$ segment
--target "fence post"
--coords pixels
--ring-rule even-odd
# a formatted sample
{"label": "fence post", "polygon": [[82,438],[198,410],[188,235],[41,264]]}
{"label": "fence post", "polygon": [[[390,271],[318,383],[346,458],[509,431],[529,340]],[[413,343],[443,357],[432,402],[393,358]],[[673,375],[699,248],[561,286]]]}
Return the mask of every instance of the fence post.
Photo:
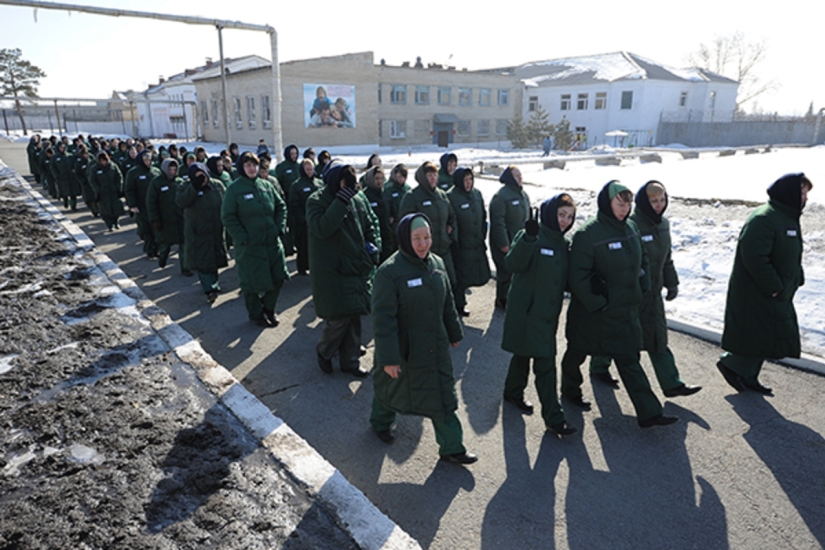
{"label": "fence post", "polygon": [[7,118],[6,110],[4,109],[2,110],[3,114],[3,117],[5,129],[7,135],[10,135]]}
{"label": "fence post", "polygon": [[63,135],[63,130],[60,119],[60,115],[58,105],[57,99],[55,99],[54,102],[55,111],[57,123],[57,125],[59,132],[61,138]]}

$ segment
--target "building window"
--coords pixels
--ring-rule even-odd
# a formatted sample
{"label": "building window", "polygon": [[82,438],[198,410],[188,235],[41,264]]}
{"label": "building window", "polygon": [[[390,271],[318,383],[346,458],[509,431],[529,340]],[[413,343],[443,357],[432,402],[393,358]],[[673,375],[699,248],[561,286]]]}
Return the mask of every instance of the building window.
{"label": "building window", "polygon": [[565,111],[570,110],[571,108],[571,94],[563,94],[562,93],[561,98],[560,110]]}
{"label": "building window", "polygon": [[528,105],[528,112],[532,112],[536,110],[538,106],[538,97],[536,96],[529,96]]}
{"label": "building window", "polygon": [[711,91],[710,94],[710,108],[711,110],[715,109],[716,99],[716,95],[717,95],[716,91]]}
{"label": "building window", "polygon": [[467,106],[471,105],[472,88],[464,87],[459,87],[459,105],[463,106]]}
{"label": "building window", "polygon": [[271,113],[270,102],[270,97],[267,95],[261,95],[261,109],[262,113],[263,127],[268,129],[272,127]]}
{"label": "building window", "polygon": [[216,99],[211,100],[212,122],[213,128],[219,128],[218,103]]}
{"label": "building window", "polygon": [[457,129],[457,134],[464,137],[469,136],[471,131],[471,125],[470,121],[459,121]]}
{"label": "building window", "polygon": [[209,114],[207,102],[204,100],[202,101],[201,102],[201,107],[202,125],[207,126],[209,122]]}
{"label": "building window", "polygon": [[587,132],[586,127],[575,127],[574,137],[574,141],[581,144],[587,144]]}
{"label": "building window", "polygon": [[632,109],[633,97],[633,91],[623,91],[621,97],[621,110],[627,110]]}
{"label": "building window", "polygon": [[577,110],[588,110],[588,93],[579,93],[577,96]]}
{"label": "building window", "polygon": [[393,85],[392,90],[391,98],[391,102],[395,104],[406,104],[406,85]]}
{"label": "building window", "polygon": [[685,107],[687,103],[688,92],[684,91],[680,93],[679,106],[680,107]]}
{"label": "building window", "polygon": [[430,86],[416,86],[415,100],[416,104],[423,105],[428,105],[430,101],[429,92],[430,94]]}
{"label": "building window", "polygon": [[498,89],[498,106],[509,106],[509,89]]}
{"label": "building window", "polygon": [[443,86],[438,88],[438,105],[450,105],[451,101],[451,87],[445,87]]}
{"label": "building window", "polygon": [[481,88],[479,92],[479,106],[487,106],[491,105],[491,89]]}
{"label": "building window", "polygon": [[606,109],[607,99],[607,92],[597,92],[595,95],[595,99],[594,110],[602,110]]}
{"label": "building window", "polygon": [[402,139],[406,138],[406,120],[390,120],[390,139]]}
{"label": "building window", "polygon": [[256,129],[255,104],[255,96],[247,96],[247,117],[249,129]]}
{"label": "building window", "polygon": [[498,119],[496,122],[496,134],[500,136],[507,134],[507,126],[508,122],[507,119]]}
{"label": "building window", "polygon": [[477,136],[490,136],[490,120],[479,120],[477,124],[478,124],[477,129]]}
{"label": "building window", "polygon": [[237,129],[243,129],[243,124],[241,99],[235,95],[233,98],[234,106],[234,110],[236,126]]}

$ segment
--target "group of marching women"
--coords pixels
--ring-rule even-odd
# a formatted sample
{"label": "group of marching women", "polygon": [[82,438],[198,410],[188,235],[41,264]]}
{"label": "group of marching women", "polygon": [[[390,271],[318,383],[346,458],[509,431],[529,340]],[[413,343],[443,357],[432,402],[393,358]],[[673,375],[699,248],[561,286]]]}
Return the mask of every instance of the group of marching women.
{"label": "group of marching women", "polygon": [[[683,382],[668,344],[664,301],[677,298],[679,281],[672,261],[667,192],[661,181],[649,181],[635,193],[613,179],[597,195],[598,212],[572,233],[577,207],[570,194],[560,193],[533,207],[524,189],[520,169],[509,165],[500,176],[501,187],[487,206],[474,184],[473,169],[460,166],[454,153],[443,154],[439,165],[425,161],[414,173],[415,188],[407,184],[408,168],[400,163],[386,174],[377,155],[372,155],[359,179],[354,167],[308,149],[300,162],[298,148],[290,144],[274,169],[267,151],[238,153],[233,147],[223,156],[179,162],[176,155],[157,156],[147,147],[138,154],[122,182],[120,163],[102,149],[90,163],[87,151],[78,147],[94,203],[107,225],[116,228],[118,207],[108,204],[125,195],[148,254],[165,267],[171,245],[178,243],[183,274],[196,271],[210,303],[219,295],[218,269],[227,265],[226,241],[231,243],[249,319],[262,327],[278,325],[277,298],[289,274],[285,258],[295,251],[298,274],[309,274],[316,313],[324,321],[316,350],[320,370],[332,374],[335,355],[341,370],[361,379],[371,374],[361,369],[361,316],[371,315],[374,336],[372,430],[386,444],[395,440],[392,428],[397,413],[423,416],[432,419],[442,461],[468,465],[478,459],[464,447],[450,352],[464,338],[461,317],[468,316],[466,289],[489,282],[488,244],[496,270],[496,307],[505,313],[501,347],[512,354],[503,388],[503,400],[528,415],[535,407],[524,398],[531,366],[547,432],[566,437],[578,431],[566,421],[560,398],[586,411],[592,406],[583,398],[581,364],[590,356],[590,377],[615,389],[620,383],[608,372],[612,361],[628,392],[641,428],[672,424],[679,419],[666,416],[641,365],[639,352],[646,350],[665,397],[690,396],[702,388]],[[812,184],[804,174],[790,174],[777,180],[768,190],[770,200],[752,214],[741,231],[729,287],[719,372],[736,391],[773,392],[757,380],[764,359],[800,355],[799,331],[792,300],[804,280],[801,263],[802,239],[799,220]],[[556,367],[556,334],[566,292],[570,297],[565,326],[567,346],[562,358],[560,384]],[[64,175],[51,154],[45,170],[59,182]]]}

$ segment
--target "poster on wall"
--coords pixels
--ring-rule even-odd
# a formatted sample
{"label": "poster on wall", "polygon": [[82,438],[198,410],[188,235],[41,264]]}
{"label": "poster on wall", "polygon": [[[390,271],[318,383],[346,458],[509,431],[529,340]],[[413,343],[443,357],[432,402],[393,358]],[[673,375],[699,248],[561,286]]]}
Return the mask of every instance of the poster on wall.
{"label": "poster on wall", "polygon": [[305,124],[306,128],[356,128],[355,85],[329,84],[304,84],[303,88]]}

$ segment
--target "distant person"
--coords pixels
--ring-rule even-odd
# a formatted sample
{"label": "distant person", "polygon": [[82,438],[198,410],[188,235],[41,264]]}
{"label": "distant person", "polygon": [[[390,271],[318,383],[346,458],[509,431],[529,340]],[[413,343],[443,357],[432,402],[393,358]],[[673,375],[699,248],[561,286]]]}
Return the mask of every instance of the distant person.
{"label": "distant person", "polygon": [[384,187],[384,197],[388,202],[390,210],[391,243],[381,243],[389,249],[389,254],[397,250],[396,235],[396,231],[397,225],[400,220],[400,206],[402,201],[406,194],[410,192],[411,188],[406,182],[408,177],[408,169],[403,163],[399,163],[391,169],[389,180]]}
{"label": "distant person", "polygon": [[456,347],[463,338],[463,330],[455,309],[448,278],[441,258],[430,253],[431,237],[430,226],[424,213],[411,213],[399,221],[397,240],[400,248],[376,271],[372,310],[372,321],[375,343],[373,375],[374,394],[370,423],[378,438],[385,443],[394,442],[392,427],[397,414],[411,414],[431,418],[442,461],[458,464],[471,464],[477,461],[476,455],[467,452],[463,444],[463,430],[456,411],[458,407],[450,348]]}
{"label": "distant person", "polygon": [[318,154],[315,168],[315,172],[319,177],[323,177],[323,173],[327,165],[331,160],[331,156],[328,150],[323,150]]}
{"label": "distant person", "polygon": [[149,259],[156,259],[158,255],[158,246],[147,210],[147,195],[150,184],[157,177],[161,175],[160,169],[153,166],[151,152],[145,151],[140,158],[140,162],[125,175],[125,195],[127,206],[135,216],[138,236],[143,242],[143,251]]}
{"label": "distant person", "polygon": [[89,175],[90,167],[94,164],[91,158],[87,147],[84,143],[80,143],[75,158],[74,169],[75,177],[80,183],[82,196],[93,217],[99,217],[99,208],[95,192],[92,188],[89,181]]}
{"label": "distant person", "polygon": [[305,159],[310,159],[314,164],[316,161],[316,155],[314,150],[311,146],[303,152],[302,157]]}
{"label": "distant person", "polygon": [[[669,221],[663,215],[670,201],[664,187],[659,181],[651,180],[644,185],[635,196],[635,209],[629,219],[635,222],[640,232],[643,249],[649,261],[650,287],[643,295],[639,310],[639,317],[643,333],[643,349],[647,351],[660,386],[666,397],[689,396],[701,390],[701,386],[686,385],[680,378],[673,353],[668,346],[667,324],[661,290],[667,288],[667,301],[675,299],[678,293],[679,279],[671,257],[671,241]],[[618,389],[618,381],[609,374],[608,369],[611,361],[609,357],[591,356],[590,376]]]}
{"label": "distant person", "polygon": [[41,150],[41,138],[40,134],[34,134],[29,140],[26,150],[29,169],[30,174],[34,176],[36,183],[40,183],[39,151]]}
{"label": "distant person", "polygon": [[62,201],[65,209],[69,209],[73,212],[77,211],[77,197],[81,192],[79,183],[74,176],[73,170],[74,166],[74,156],[68,153],[65,141],[60,141],[57,146],[57,153],[52,160],[51,166],[57,185],[59,197]]}
{"label": "distant person", "polygon": [[548,134],[544,139],[542,143],[543,147],[543,155],[541,156],[549,156],[550,151],[552,147],[552,142],[551,138]]}
{"label": "distant person", "polygon": [[440,157],[440,166],[438,174],[438,187],[447,193],[454,184],[452,176],[458,164],[457,156],[453,153],[446,153]]}
{"label": "distant person", "polygon": [[260,155],[264,153],[269,154],[269,148],[266,144],[264,139],[262,137],[259,141],[256,151],[256,155],[260,157]]}
{"label": "distant person", "polygon": [[772,389],[762,384],[758,379],[764,360],[786,357],[800,358],[801,349],[798,323],[793,301],[797,289],[805,283],[802,265],[803,239],[799,221],[813,184],[803,173],[787,174],[775,182],[768,189],[769,201],[755,210],[750,216],[740,232],[731,275],[729,282],[721,347],[725,351],[716,365],[729,385],[739,392],[750,390],[766,395],[772,395]]}
{"label": "distant person", "polygon": [[288,216],[288,224],[296,251],[296,267],[298,276],[306,276],[309,269],[309,262],[308,233],[306,217],[306,204],[308,199],[314,192],[323,187],[323,181],[315,174],[313,161],[306,157],[301,163],[300,170],[301,176],[299,180],[293,183],[289,193]]}
{"label": "distant person", "polygon": [[153,228],[155,238],[158,244],[158,268],[165,268],[173,245],[178,245],[181,274],[185,276],[194,275],[186,266],[184,242],[184,229],[183,212],[176,200],[178,189],[185,182],[179,175],[179,168],[176,160],[167,157],[161,165],[160,172],[150,183],[146,193],[146,208],[148,218]]}
{"label": "distant person", "polygon": [[383,189],[385,182],[385,174],[383,170],[380,166],[373,166],[367,170],[362,178],[363,182],[362,192],[379,222],[382,246],[380,257],[380,263],[383,263],[391,254],[391,247],[383,245],[393,240],[391,236],[390,211],[389,201],[384,198]]}
{"label": "distant person", "polygon": [[229,147],[229,151],[228,151],[233,164],[237,163],[237,161],[239,157],[239,147],[237,143],[231,143]]}
{"label": "distant person", "polygon": [[56,179],[52,170],[52,162],[55,152],[53,147],[47,142],[40,157],[40,169],[41,179],[44,190],[47,190],[49,196],[56,199],[58,196],[57,184]]}
{"label": "distant person", "polygon": [[116,164],[110,161],[109,155],[105,150],[97,153],[97,163],[90,168],[89,175],[89,183],[94,191],[100,210],[100,215],[106,225],[108,232],[119,228],[118,218],[124,214],[124,206],[121,198],[124,192],[122,174]]}
{"label": "distant person", "polygon": [[[208,156],[207,152],[205,148],[201,146],[197,146],[195,149],[195,161],[203,164],[207,161]],[[167,150],[167,155],[171,158],[171,154]]]}
{"label": "distant person", "polygon": [[506,309],[507,294],[510,286],[510,274],[506,267],[504,259],[517,232],[520,231],[528,217],[530,209],[529,197],[523,189],[521,169],[511,165],[506,168],[498,180],[504,185],[495,194],[491,200],[489,208],[490,212],[490,225],[489,238],[492,258],[496,269],[496,291],[495,306],[501,309]]}

